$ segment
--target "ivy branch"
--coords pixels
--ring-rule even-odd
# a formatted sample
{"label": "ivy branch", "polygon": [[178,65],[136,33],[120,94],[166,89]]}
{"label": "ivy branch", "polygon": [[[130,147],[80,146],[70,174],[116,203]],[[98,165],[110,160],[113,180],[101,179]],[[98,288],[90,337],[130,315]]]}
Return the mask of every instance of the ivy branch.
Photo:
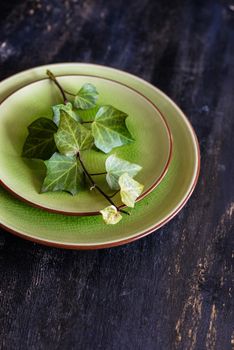
{"label": "ivy branch", "polygon": [[[141,166],[122,159],[113,154],[109,155],[105,161],[105,172],[92,173],[87,170],[82,158],[82,152],[86,150],[90,150],[94,144],[97,149],[107,154],[111,152],[113,148],[128,144],[135,141],[128,129],[126,123],[127,114],[111,105],[97,106],[98,92],[95,86],[88,82],[82,85],[79,91],[75,94],[64,89],[51,71],[47,70],[46,75],[58,88],[63,100],[63,104],[52,106],[53,116],[53,120],[43,117],[41,117],[31,123],[28,127],[28,135],[25,141],[22,152],[22,156],[28,158],[35,158],[44,160],[47,170],[41,189],[41,193],[52,191],[65,191],[75,195],[81,190],[84,175],[90,183],[90,190],[96,189],[105,199],[110,205],[100,211],[106,224],[115,224],[119,222],[122,217],[120,213],[130,215],[128,211],[121,209],[121,204],[117,207],[112,199],[120,191],[121,202],[132,209],[137,199],[142,192],[144,186],[132,178],[143,168]],[[106,194],[102,188],[95,181],[94,176],[106,175],[106,180],[109,187],[113,192],[111,195]],[[82,120],[87,114],[82,114],[83,111],[91,109],[89,115],[95,117],[93,121]],[[89,129],[85,127],[84,123],[93,123]],[[69,96],[73,97],[71,102]]]}

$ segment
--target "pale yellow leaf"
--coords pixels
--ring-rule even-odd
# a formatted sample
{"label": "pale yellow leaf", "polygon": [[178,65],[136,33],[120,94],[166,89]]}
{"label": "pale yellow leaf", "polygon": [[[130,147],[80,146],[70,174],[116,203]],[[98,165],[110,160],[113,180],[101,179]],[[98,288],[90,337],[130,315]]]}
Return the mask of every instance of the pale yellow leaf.
{"label": "pale yellow leaf", "polygon": [[125,173],[119,177],[120,194],[122,202],[129,207],[133,208],[135,204],[136,199],[139,197],[143,190],[144,186],[133,179],[127,174],[129,173]]}
{"label": "pale yellow leaf", "polygon": [[111,205],[100,211],[101,215],[102,213],[103,220],[104,220],[106,224],[117,224],[122,218],[121,214],[120,213],[115,206]]}

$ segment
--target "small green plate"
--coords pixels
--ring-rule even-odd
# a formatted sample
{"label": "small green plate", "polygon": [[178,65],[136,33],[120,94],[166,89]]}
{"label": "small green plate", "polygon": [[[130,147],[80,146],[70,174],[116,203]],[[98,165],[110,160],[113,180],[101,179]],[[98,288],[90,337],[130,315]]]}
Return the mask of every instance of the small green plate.
{"label": "small green plate", "polygon": [[[108,205],[107,200],[96,191],[83,190],[75,196],[65,192],[56,192],[40,193],[41,188],[45,174],[45,166],[43,161],[28,160],[21,157],[22,148],[27,135],[27,126],[39,117],[53,118],[51,106],[62,103],[61,96],[57,88],[49,79],[46,79],[29,84],[7,97],[0,105],[0,165],[0,180],[5,187],[20,198],[35,206],[51,211],[71,215],[93,215],[97,213]],[[111,154],[115,154],[119,157],[142,166],[142,170],[136,178],[140,183],[144,184],[144,192],[138,199],[142,199],[156,187],[162,179],[168,168],[172,152],[172,141],[169,129],[164,118],[155,105],[141,94],[128,86],[100,77],[83,76],[79,75],[70,75],[72,76],[59,77],[58,80],[65,90],[75,93],[86,83],[92,83],[97,89],[99,93],[98,104],[103,105],[110,104],[128,114],[127,125],[135,141],[131,144],[116,148],[108,155],[96,150],[86,151],[82,153],[83,160],[90,173],[96,173],[105,171],[105,160]],[[108,193],[108,188],[105,182],[105,176],[99,176],[94,179]],[[118,193],[113,199],[116,205],[121,206],[121,200]],[[90,114],[88,110],[84,115],[90,119]]]}
{"label": "small green plate", "polygon": [[57,75],[74,75],[78,74],[96,76],[117,81],[137,91],[156,104],[165,117],[173,137],[173,155],[167,174],[156,189],[136,204],[131,216],[126,216],[116,225],[105,225],[100,216],[75,217],[51,213],[32,207],[18,200],[3,188],[0,188],[0,224],[7,230],[27,239],[49,245],[73,249],[94,249],[119,245],[135,240],[152,232],[163,225],[175,216],[185,204],[192,193],[198,179],[200,164],[199,148],[196,136],[190,124],[182,112],[168,97],[155,87],[141,79],[127,73],[114,69],[96,65],[69,63],[38,67],[18,74],[0,83],[1,101],[18,89],[31,83],[46,78],[45,72],[48,68]]}

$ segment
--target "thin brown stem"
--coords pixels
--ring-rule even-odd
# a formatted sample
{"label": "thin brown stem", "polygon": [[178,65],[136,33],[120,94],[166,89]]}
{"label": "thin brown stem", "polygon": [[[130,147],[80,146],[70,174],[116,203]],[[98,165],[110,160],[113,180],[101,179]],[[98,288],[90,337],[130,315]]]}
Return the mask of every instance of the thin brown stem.
{"label": "thin brown stem", "polygon": [[96,184],[87,170],[81,158],[79,153],[78,152],[77,156],[79,160],[85,174],[89,180],[92,185],[92,187],[97,189],[98,190],[100,194],[102,194],[107,201],[112,205],[118,209],[117,210],[120,212],[124,213],[128,215],[131,215],[128,212],[122,209],[117,208],[116,205],[115,204],[107,194]]}
{"label": "thin brown stem", "polygon": [[109,197],[109,198],[113,198],[114,196],[120,192],[120,190],[118,190],[115,192],[110,196]]}
{"label": "thin brown stem", "polygon": [[93,121],[82,121],[83,125],[85,123],[93,123]]}
{"label": "thin brown stem", "polygon": [[96,176],[103,175],[107,174],[107,172],[103,172],[101,173],[90,173],[91,176]]}
{"label": "thin brown stem", "polygon": [[50,79],[54,82],[59,89],[64,101],[64,104],[67,104],[68,102],[68,101],[66,97],[65,92],[62,87],[59,83],[54,75],[51,71],[47,70],[46,72],[49,78]]}
{"label": "thin brown stem", "polygon": [[62,90],[67,94],[72,96],[76,96],[76,94],[74,94],[64,89]]}

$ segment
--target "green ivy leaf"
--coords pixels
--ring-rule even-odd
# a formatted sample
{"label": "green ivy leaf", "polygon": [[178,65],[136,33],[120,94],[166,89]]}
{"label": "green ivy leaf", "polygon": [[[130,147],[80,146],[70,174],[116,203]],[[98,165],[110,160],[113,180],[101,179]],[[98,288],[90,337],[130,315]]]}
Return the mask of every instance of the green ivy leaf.
{"label": "green ivy leaf", "polygon": [[144,186],[133,179],[127,173],[122,174],[119,179],[120,193],[121,199],[123,203],[129,207],[133,208],[136,200],[142,192],[144,187]]}
{"label": "green ivy leaf", "polygon": [[73,107],[71,103],[69,101],[66,105],[62,104],[60,104],[52,106],[53,114],[53,120],[56,125],[59,126],[60,121],[60,117],[61,111],[63,111],[67,112],[67,114],[75,120],[79,122],[80,122],[80,117],[73,111]]}
{"label": "green ivy leaf", "polygon": [[28,126],[28,130],[29,134],[26,139],[23,147],[22,156],[28,158],[34,158],[41,159],[45,160],[50,158],[53,153],[57,150],[56,145],[54,139],[54,135],[57,131],[57,127],[52,120],[43,117],[36,120]]}
{"label": "green ivy leaf", "polygon": [[93,142],[93,138],[90,130],[87,129],[68,115],[65,111],[61,111],[60,122],[59,128],[57,132],[54,136],[57,147],[60,153],[69,156],[76,155],[80,151],[92,148]]}
{"label": "green ivy leaf", "polygon": [[119,178],[122,174],[127,173],[130,177],[134,177],[142,168],[141,166],[127,161],[119,158],[115,155],[110,155],[106,160],[105,165],[107,173],[106,178],[107,182],[111,189],[116,190],[118,190],[120,187],[118,182]]}
{"label": "green ivy leaf", "polygon": [[91,108],[93,108],[95,105],[98,97],[98,93],[96,89],[96,87],[89,83],[85,83],[87,84],[84,84],[75,97],[74,102],[74,106],[77,108],[84,110]]}
{"label": "green ivy leaf", "polygon": [[[81,119],[82,122],[92,122],[94,119],[100,107],[101,106],[96,105],[95,107],[85,110],[79,110],[79,115]],[[90,125],[91,128],[91,124],[92,123],[88,124],[86,126]]]}
{"label": "green ivy leaf", "polygon": [[113,148],[121,146],[125,144],[131,143],[133,140],[131,135],[127,128],[125,123],[127,116],[127,114],[111,106],[102,106],[98,111],[92,124],[92,130],[96,147],[108,154]]}
{"label": "green ivy leaf", "polygon": [[52,157],[48,160],[44,162],[47,168],[47,173],[42,186],[42,192],[55,191],[66,191],[72,194],[72,195],[76,195],[82,187],[84,183],[84,175],[82,169],[78,160],[75,156],[68,156],[62,155],[58,153],[54,153]]}
{"label": "green ivy leaf", "polygon": [[111,205],[100,211],[101,215],[102,213],[103,220],[104,220],[106,224],[117,224],[122,218],[122,216],[115,206]]}

